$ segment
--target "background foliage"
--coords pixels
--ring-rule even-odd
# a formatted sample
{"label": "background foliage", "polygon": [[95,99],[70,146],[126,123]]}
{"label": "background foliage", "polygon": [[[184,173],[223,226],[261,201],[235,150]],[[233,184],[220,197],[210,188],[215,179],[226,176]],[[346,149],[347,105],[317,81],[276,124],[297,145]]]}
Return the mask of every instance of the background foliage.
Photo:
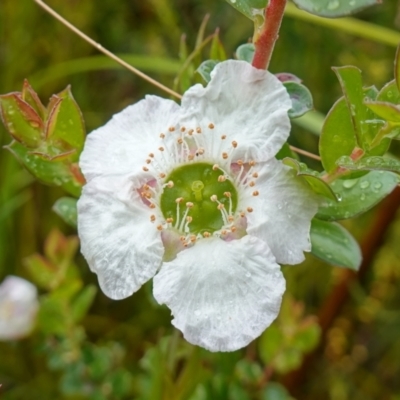
{"label": "background foliage", "polygon": [[[344,222],[361,243],[365,259],[359,274],[329,266],[311,256],[300,266],[284,268],[288,289],[279,319],[261,338],[242,351],[228,354],[214,354],[187,344],[171,326],[169,311],[153,302],[150,283],[129,299],[117,302],[108,299],[98,290],[96,280],[79,254],[76,233],[51,210],[56,200],[66,195],[61,189],[44,186],[33,179],[6,149],[0,151],[0,279],[9,274],[20,275],[35,283],[41,290],[41,309],[36,334],[17,343],[0,343],[0,396],[6,400],[36,398],[45,399],[219,399],[240,400],[253,399],[284,400],[289,398],[347,400],[400,399],[400,289],[400,220],[396,216],[400,195],[398,189],[380,205],[362,217]],[[226,53],[230,58],[238,46],[248,41],[253,31],[252,24],[222,0],[163,0],[133,1],[49,0],[49,4],[74,24],[113,52],[126,56],[131,63],[171,87],[177,74],[182,78],[175,86],[180,89],[202,78],[194,72],[203,59],[209,58],[211,45],[192,56],[193,63],[185,64],[186,59],[196,45],[196,37],[206,14],[211,14],[205,29],[205,38],[217,28]],[[113,114],[149,93],[164,94],[108,60],[46,14],[31,1],[2,0],[0,6],[0,93],[21,90],[23,79],[27,78],[45,103],[50,96],[71,84],[73,94],[83,112],[88,132],[106,122]],[[356,17],[372,25],[360,25],[351,19],[325,20],[306,16],[289,7],[270,68],[272,72],[289,72],[301,77],[313,94],[316,111],[296,120],[290,142],[316,154],[322,117],[341,94],[340,86],[330,66],[355,65],[362,70],[365,84],[380,87],[392,78],[395,48],[400,40],[400,2],[385,0],[382,5],[365,10]],[[0,125],[0,143],[5,146],[11,140]],[[303,159],[313,168],[320,169],[318,162]],[[393,143],[391,152],[400,157],[400,149]]]}

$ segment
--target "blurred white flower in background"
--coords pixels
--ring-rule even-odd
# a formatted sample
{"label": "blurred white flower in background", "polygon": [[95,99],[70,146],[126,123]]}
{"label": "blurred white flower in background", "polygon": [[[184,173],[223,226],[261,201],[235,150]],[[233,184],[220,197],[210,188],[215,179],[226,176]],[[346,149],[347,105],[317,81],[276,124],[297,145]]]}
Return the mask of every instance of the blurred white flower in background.
{"label": "blurred white flower in background", "polygon": [[19,339],[28,335],[32,330],[35,323],[36,316],[39,308],[39,303],[37,297],[37,290],[35,286],[29,282],[21,278],[14,276],[8,276],[0,285],[0,340],[6,341]]}

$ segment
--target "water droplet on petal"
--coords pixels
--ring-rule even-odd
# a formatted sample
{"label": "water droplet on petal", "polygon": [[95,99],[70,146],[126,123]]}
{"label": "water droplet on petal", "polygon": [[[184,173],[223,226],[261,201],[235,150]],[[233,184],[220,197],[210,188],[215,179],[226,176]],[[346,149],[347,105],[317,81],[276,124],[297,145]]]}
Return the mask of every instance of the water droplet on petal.
{"label": "water droplet on petal", "polygon": [[362,193],[360,197],[360,200],[363,201],[364,201],[366,197],[364,193]]}

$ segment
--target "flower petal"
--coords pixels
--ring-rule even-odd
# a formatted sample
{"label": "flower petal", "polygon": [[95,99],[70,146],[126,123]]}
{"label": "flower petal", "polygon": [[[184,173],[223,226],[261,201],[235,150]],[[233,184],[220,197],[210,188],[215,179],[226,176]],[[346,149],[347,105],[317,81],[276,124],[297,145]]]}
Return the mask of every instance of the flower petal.
{"label": "flower petal", "polygon": [[279,161],[272,159],[263,165],[258,173],[259,177],[256,182],[256,186],[259,196],[248,196],[247,200],[242,201],[253,208],[253,212],[247,215],[248,226],[247,230],[248,234],[253,235],[267,242],[278,263],[287,264],[297,264],[304,260],[303,252],[311,250],[309,235],[311,219],[316,214],[318,207],[317,196],[307,185],[293,175],[293,171]]}
{"label": "flower petal", "polygon": [[99,283],[104,293],[112,299],[121,299],[129,296],[140,288],[146,281],[152,278],[161,264],[164,249],[162,243],[160,233],[150,221],[150,209],[142,202],[138,193],[133,187],[138,187],[138,183],[132,183],[131,179],[123,178],[95,178],[84,186],[82,195],[78,202],[78,229],[81,242],[81,250],[87,261],[92,271],[98,274]]}
{"label": "flower petal", "polygon": [[203,347],[211,351],[233,351],[245,346],[263,332],[277,316],[285,286],[284,278],[271,252],[265,243],[254,237],[246,236],[241,239],[228,242],[215,238],[199,240],[194,246],[179,253],[176,259],[163,265],[161,270],[154,278],[154,296],[160,304],[165,303],[171,310],[174,317],[172,323],[183,332],[185,339],[192,343]]}
{"label": "flower petal", "polygon": [[208,139],[207,149],[212,148],[214,158],[219,158],[219,143],[216,139],[214,146],[212,136],[227,135],[229,142],[235,140],[238,144],[234,158],[247,160],[251,158],[260,161],[265,161],[274,156],[279,151],[289,135],[290,129],[290,122],[287,112],[291,107],[291,103],[288,93],[280,81],[273,75],[267,71],[254,68],[249,63],[242,61],[229,60],[217,65],[212,73],[212,79],[205,88],[201,85],[195,85],[184,94],[182,101],[182,110],[188,120],[197,121],[202,127],[207,126],[212,122],[216,128],[212,130],[203,129],[203,133]]}
{"label": "flower petal", "polygon": [[105,174],[125,174],[141,170],[149,153],[154,152],[157,148],[156,142],[161,132],[165,132],[170,125],[175,125],[179,119],[180,108],[178,104],[170,100],[163,99],[156,96],[146,96],[146,98],[116,114],[107,124],[99,128],[88,135],[80,160],[80,166],[85,176],[87,181]]}

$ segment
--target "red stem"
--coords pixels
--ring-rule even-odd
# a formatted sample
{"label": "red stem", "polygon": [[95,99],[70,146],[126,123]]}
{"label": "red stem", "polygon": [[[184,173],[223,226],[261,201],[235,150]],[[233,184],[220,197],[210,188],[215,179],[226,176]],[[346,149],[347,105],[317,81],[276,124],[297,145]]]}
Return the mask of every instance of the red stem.
{"label": "red stem", "polygon": [[265,16],[265,20],[260,32],[256,34],[255,47],[255,52],[252,64],[255,68],[262,69],[267,69],[270,61],[275,44],[278,38],[278,34],[281,24],[287,0],[270,0],[269,4],[266,8]]}

